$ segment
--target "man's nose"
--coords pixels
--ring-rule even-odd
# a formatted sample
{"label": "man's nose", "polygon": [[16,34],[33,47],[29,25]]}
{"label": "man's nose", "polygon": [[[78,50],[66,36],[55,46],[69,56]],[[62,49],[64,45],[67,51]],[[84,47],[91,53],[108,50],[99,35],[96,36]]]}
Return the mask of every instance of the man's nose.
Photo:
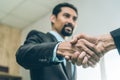
{"label": "man's nose", "polygon": [[71,23],[73,26],[74,22],[72,18],[71,18],[69,18],[68,23]]}

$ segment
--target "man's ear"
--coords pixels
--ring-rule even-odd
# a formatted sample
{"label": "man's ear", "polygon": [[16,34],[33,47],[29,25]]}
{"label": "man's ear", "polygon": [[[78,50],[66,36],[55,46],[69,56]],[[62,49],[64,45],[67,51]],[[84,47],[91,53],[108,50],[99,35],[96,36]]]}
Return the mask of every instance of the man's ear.
{"label": "man's ear", "polygon": [[52,23],[55,23],[56,17],[55,15],[51,15],[50,19]]}

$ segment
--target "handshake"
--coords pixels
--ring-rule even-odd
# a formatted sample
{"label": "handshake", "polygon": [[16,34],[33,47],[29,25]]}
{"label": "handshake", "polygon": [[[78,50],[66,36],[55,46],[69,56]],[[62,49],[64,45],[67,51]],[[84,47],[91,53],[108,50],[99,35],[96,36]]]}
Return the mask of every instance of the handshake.
{"label": "handshake", "polygon": [[69,41],[65,41],[60,43],[57,50],[57,55],[61,55],[61,56],[65,57],[66,60],[70,61],[74,64],[78,65],[79,66],[83,66],[81,67],[86,68],[90,66],[90,67],[94,67],[100,60],[100,58],[104,56],[105,53],[111,50],[116,48],[116,47],[113,40],[112,36],[110,34],[106,34],[97,36],[90,36],[86,34],[80,33],[82,34],[80,34],[73,36],[73,38]]}

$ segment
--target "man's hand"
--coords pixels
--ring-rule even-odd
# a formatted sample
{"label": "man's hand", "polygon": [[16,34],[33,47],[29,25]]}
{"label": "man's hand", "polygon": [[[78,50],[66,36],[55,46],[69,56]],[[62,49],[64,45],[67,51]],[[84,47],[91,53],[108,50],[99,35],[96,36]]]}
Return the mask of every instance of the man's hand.
{"label": "man's hand", "polygon": [[105,35],[101,35],[97,37],[98,39],[98,41],[97,41],[95,49],[94,49],[98,56],[102,57],[102,55],[103,57],[105,53],[111,50],[116,48],[115,44],[111,35],[109,34],[103,34]]}
{"label": "man's hand", "polygon": [[58,47],[57,50],[57,55],[63,56],[63,57],[68,56],[71,57],[69,56],[73,56],[72,55],[75,51],[74,45],[73,47],[69,41],[64,41],[66,42],[61,42]]}
{"label": "man's hand", "polygon": [[[62,56],[66,58],[67,60],[71,60],[73,64],[77,64],[79,67],[81,65],[85,68],[89,66],[93,66],[92,67],[99,61],[99,57],[90,49],[95,46],[93,45],[95,44],[88,42],[90,41],[88,41],[84,39],[80,39],[77,37],[74,37],[79,39],[75,41],[77,41],[76,43],[74,40],[72,41],[61,42],[58,47],[57,52],[57,54]],[[82,36],[84,37],[83,34]],[[94,58],[91,58],[92,57]]]}
{"label": "man's hand", "polygon": [[[98,40],[96,37],[91,36],[84,34],[77,34],[79,35],[75,35],[71,41],[71,44],[80,49],[82,50],[80,51],[85,51],[83,52],[87,54],[84,56],[84,57],[82,62],[81,63],[83,64],[81,64],[83,67],[87,66],[88,67],[89,66],[94,67],[92,66],[96,65],[97,62],[99,62],[100,58],[96,53],[95,51],[96,47],[96,44]],[[80,61],[79,60],[82,60],[80,59],[79,58],[78,56],[78,60],[77,62],[76,62],[78,66],[80,63],[79,64]]]}
{"label": "man's hand", "polygon": [[84,40],[83,43],[80,39],[79,43],[82,43],[77,46],[81,46],[81,48],[79,48],[72,44],[71,43],[70,41],[61,42],[58,47],[57,50],[57,55],[60,55],[64,57],[68,60],[72,60],[71,61],[74,65],[75,63],[80,66],[82,64],[86,64],[87,61],[88,63],[88,57],[84,57],[86,56],[86,52],[82,51],[82,47],[83,48],[87,49],[85,47],[87,46],[84,46]]}
{"label": "man's hand", "polygon": [[[82,49],[82,51],[85,51],[83,52],[87,54],[84,56],[84,59],[82,55],[82,59],[78,57],[78,60],[76,63],[78,64],[78,65],[82,63],[83,67],[85,65],[91,66],[95,66],[93,65],[96,64],[103,55],[104,57],[104,54],[110,50],[114,49],[116,48],[112,37],[110,34],[106,34],[95,37],[84,34],[79,34],[75,36],[74,36],[72,40],[71,39],[71,44],[80,49]],[[80,62],[79,60],[82,60],[83,58],[83,62]],[[83,44],[82,46],[81,48],[81,44]],[[82,54],[84,53],[79,53]]]}

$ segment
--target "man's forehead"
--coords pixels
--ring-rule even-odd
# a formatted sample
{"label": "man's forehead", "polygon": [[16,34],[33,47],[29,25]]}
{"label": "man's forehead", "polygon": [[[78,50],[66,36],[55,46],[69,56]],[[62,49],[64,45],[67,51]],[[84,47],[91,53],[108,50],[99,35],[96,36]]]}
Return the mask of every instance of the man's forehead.
{"label": "man's forehead", "polygon": [[76,18],[77,16],[77,14],[75,10],[69,7],[62,7],[61,10],[62,13],[67,13],[75,16]]}

